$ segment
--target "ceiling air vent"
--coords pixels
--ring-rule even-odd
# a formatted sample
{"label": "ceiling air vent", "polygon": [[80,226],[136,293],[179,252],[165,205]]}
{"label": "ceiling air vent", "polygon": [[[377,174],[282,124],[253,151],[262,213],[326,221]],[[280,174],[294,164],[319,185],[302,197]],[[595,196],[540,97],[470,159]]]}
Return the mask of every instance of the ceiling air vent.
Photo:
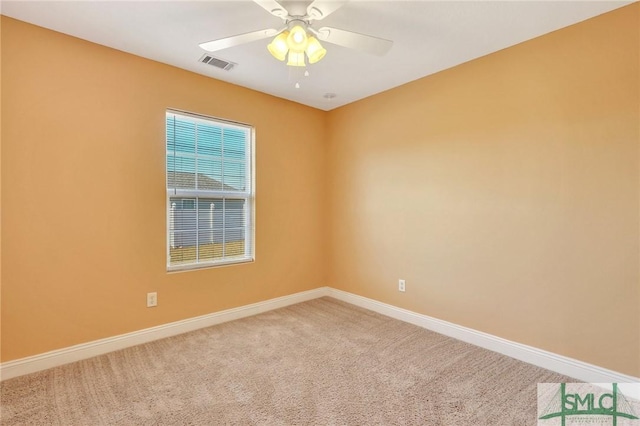
{"label": "ceiling air vent", "polygon": [[200,58],[200,62],[207,64],[226,71],[230,71],[233,67],[237,65],[237,64],[218,58],[214,57],[209,54],[205,54]]}

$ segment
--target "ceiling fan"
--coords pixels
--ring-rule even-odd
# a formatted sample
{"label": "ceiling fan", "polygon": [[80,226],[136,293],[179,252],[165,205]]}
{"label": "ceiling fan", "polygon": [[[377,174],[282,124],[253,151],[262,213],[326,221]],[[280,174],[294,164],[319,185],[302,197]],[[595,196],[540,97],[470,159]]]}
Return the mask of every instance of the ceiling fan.
{"label": "ceiling fan", "polygon": [[284,27],[277,29],[265,29],[201,43],[199,46],[206,51],[212,52],[271,37],[275,37],[267,47],[269,51],[276,59],[283,61],[288,58],[287,65],[303,67],[306,65],[305,56],[310,64],[316,63],[325,56],[326,50],[318,40],[380,56],[386,54],[392,45],[392,41],[368,35],[361,34],[346,30],[331,27],[311,28],[315,21],[320,21],[344,5],[348,0],[316,0],[305,6],[308,2],[293,1],[283,2],[287,7],[275,0],[252,0],[257,4],[273,15],[282,19],[285,23]]}

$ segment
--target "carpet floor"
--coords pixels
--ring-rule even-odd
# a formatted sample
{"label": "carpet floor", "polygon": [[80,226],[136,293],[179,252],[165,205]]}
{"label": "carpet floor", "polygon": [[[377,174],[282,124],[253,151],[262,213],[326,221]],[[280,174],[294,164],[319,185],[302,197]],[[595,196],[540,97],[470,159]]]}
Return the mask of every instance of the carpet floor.
{"label": "carpet floor", "polygon": [[537,425],[537,383],[575,381],[566,377],[460,341],[329,298],[322,298],[111,353],[44,371],[4,381],[0,385],[0,424],[7,425],[472,425]]}

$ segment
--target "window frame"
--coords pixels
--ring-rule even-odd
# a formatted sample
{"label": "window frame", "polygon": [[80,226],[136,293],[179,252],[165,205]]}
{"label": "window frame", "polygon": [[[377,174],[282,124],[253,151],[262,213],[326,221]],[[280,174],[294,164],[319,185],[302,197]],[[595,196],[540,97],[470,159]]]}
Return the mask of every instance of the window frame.
{"label": "window frame", "polygon": [[[166,268],[167,272],[178,272],[242,264],[255,262],[255,127],[248,124],[170,108],[166,108],[164,117],[165,135],[164,141],[166,205],[165,210],[166,219],[165,228]],[[247,188],[244,192],[224,190],[224,185],[221,190],[207,189],[191,189],[169,188],[168,154],[167,143],[168,136],[166,128],[169,115],[175,115],[196,121],[206,122],[222,128],[242,129],[248,133],[248,137],[245,143],[246,155],[246,169],[249,175],[246,181]],[[201,199],[245,200],[244,241],[245,255],[225,258],[218,260],[201,261],[197,259],[192,263],[177,264],[171,265],[171,199],[177,197],[194,199],[196,207]],[[196,239],[196,248],[199,244],[198,238]],[[194,158],[198,157],[196,152]]]}

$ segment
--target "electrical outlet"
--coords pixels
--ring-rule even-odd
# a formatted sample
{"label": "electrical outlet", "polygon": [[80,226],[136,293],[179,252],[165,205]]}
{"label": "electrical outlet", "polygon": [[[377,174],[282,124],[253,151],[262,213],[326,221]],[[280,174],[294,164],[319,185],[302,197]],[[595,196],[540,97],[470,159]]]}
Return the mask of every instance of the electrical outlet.
{"label": "electrical outlet", "polygon": [[157,292],[149,292],[151,293],[147,293],[147,307],[153,307],[157,306],[158,301],[157,300]]}
{"label": "electrical outlet", "polygon": [[405,292],[405,280],[401,279],[398,282],[398,290],[401,292]]}

